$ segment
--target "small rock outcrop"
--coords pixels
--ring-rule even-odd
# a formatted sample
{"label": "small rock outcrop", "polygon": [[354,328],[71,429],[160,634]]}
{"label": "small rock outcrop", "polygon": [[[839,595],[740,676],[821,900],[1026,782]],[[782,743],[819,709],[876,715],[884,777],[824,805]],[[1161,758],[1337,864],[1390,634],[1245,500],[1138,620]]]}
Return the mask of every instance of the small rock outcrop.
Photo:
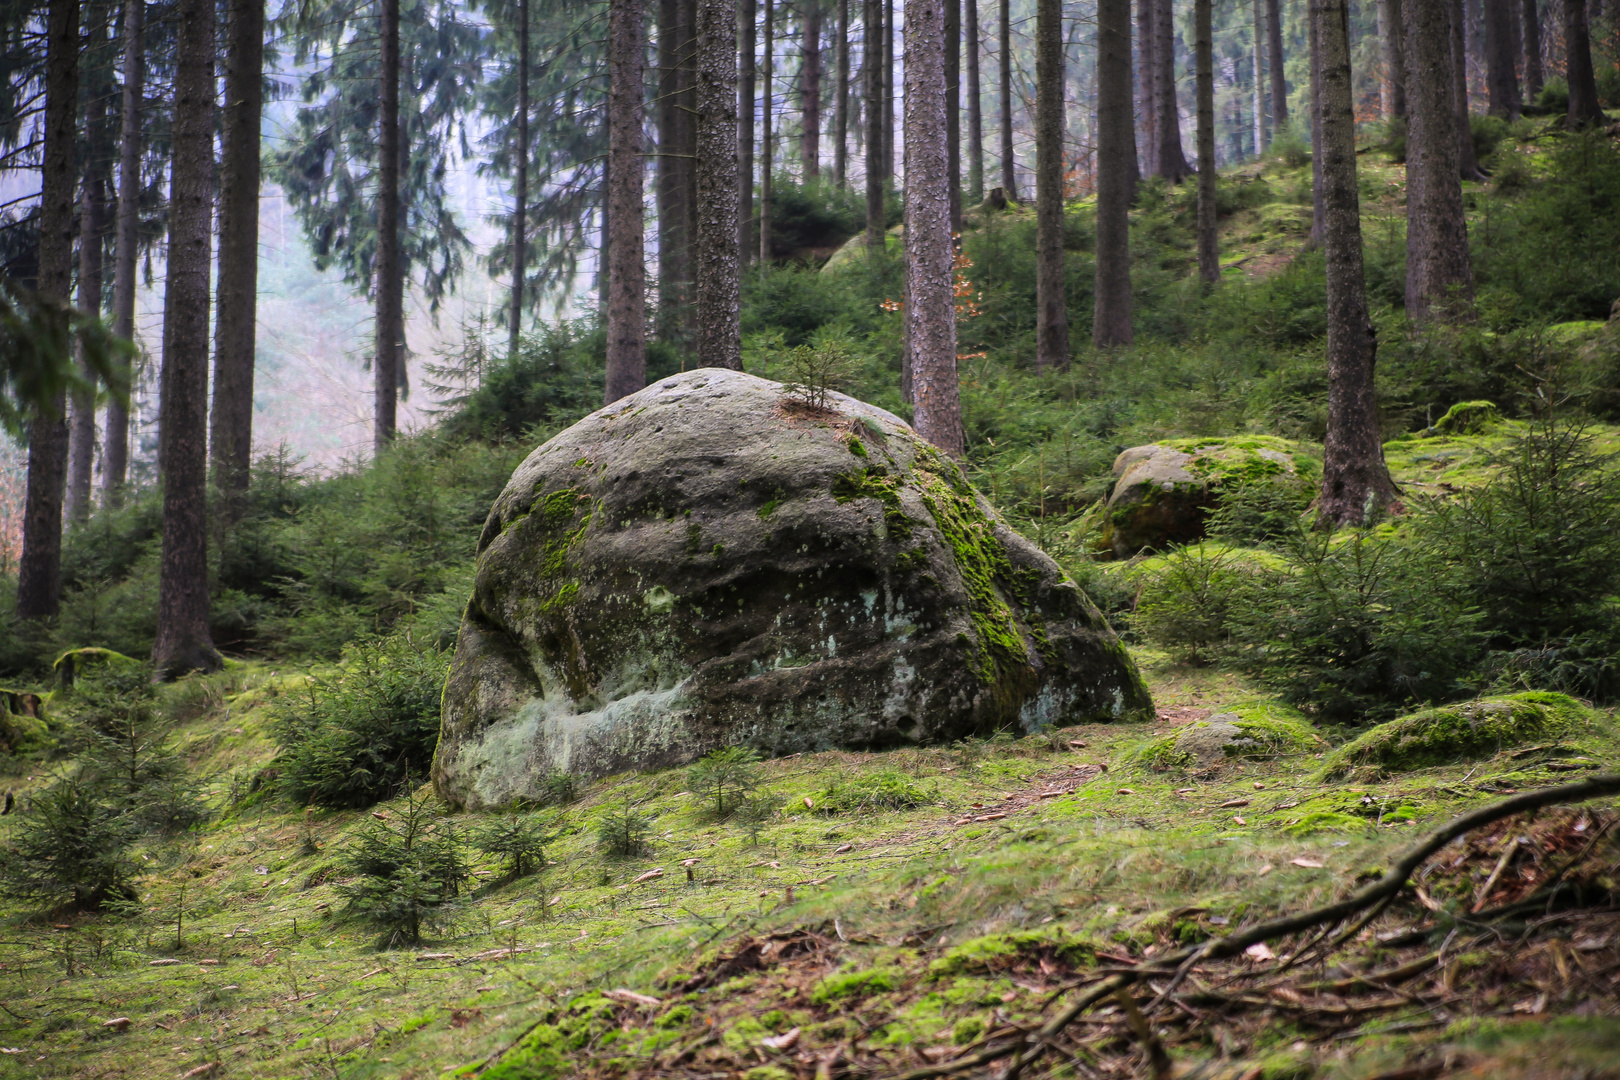
{"label": "small rock outcrop", "polygon": [[1268,479],[1297,478],[1319,473],[1320,463],[1286,440],[1268,436],[1175,440],[1125,449],[1112,466],[1115,480],[1107,505],[1098,550],[1117,558],[1127,558],[1144,550],[1161,550],[1172,545],[1194,542],[1203,537],[1207,516],[1218,504],[1221,491],[1230,484]]}
{"label": "small rock outcrop", "polygon": [[669,378],[593,414],[540,447],[519,467],[494,507],[480,539],[476,580],[447,684],[433,781],[446,801],[476,810],[534,796],[553,769],[589,776],[679,764],[721,746],[746,743],[766,753],[940,742],[1011,728],[1151,716],[1151,702],[1128,656],[1092,604],[1051,559],[1005,525],[951,462],[890,413],[835,393],[828,409],[812,409],[766,380],[723,369],[702,369]]}
{"label": "small rock outcrop", "polygon": [[1175,733],[1150,743],[1139,752],[1138,757],[1151,768],[1162,770],[1204,771],[1217,768],[1231,760],[1272,758],[1283,754],[1304,752],[1325,745],[1307,720],[1295,711],[1275,703],[1233,704],[1227,710],[1185,726]]}

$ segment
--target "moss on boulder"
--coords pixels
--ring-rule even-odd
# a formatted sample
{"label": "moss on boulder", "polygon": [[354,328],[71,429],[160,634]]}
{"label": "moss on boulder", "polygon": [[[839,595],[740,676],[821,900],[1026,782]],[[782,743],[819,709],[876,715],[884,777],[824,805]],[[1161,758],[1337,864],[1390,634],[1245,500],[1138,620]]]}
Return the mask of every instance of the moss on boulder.
{"label": "moss on boulder", "polygon": [[1217,506],[1222,489],[1245,482],[1314,477],[1320,473],[1320,462],[1296,444],[1273,436],[1245,436],[1228,438],[1182,439],[1129,448],[1117,457],[1113,467],[1115,479],[1106,510],[1098,550],[1118,558],[1127,558],[1146,549],[1161,550],[1169,545],[1194,542],[1204,536],[1206,516]]}
{"label": "moss on boulder", "polygon": [[1275,702],[1249,702],[1229,706],[1222,712],[1182,728],[1173,734],[1150,742],[1137,751],[1136,759],[1155,770],[1202,770],[1216,767],[1231,759],[1271,758],[1289,753],[1301,753],[1323,745],[1323,741],[1306,719],[1294,710]]}
{"label": "moss on boulder", "polygon": [[1607,722],[1601,715],[1564,694],[1529,692],[1426,709],[1373,728],[1331,754],[1322,770],[1324,779],[1373,779],[1382,776],[1491,757],[1498,752],[1537,740],[1579,735]]}
{"label": "moss on boulder", "polygon": [[445,690],[442,731],[433,774],[439,794],[453,804],[477,809],[534,797],[534,787],[555,768],[586,777],[680,764],[722,746],[748,744],[768,755],[843,747],[889,747],[1088,721],[1147,718],[1152,704],[1126,652],[1093,605],[1051,559],[1002,522],[955,465],[893,415],[839,394],[826,410],[808,409],[772,382],[724,369],[700,369],[664,380],[581,421],[529,455],[499,498],[480,538],[476,581]]}
{"label": "moss on boulder", "polygon": [[1501,424],[1503,420],[1500,410],[1495,403],[1487,400],[1477,400],[1457,403],[1451,406],[1443,416],[1422,433],[1426,436],[1448,436],[1481,434]]}

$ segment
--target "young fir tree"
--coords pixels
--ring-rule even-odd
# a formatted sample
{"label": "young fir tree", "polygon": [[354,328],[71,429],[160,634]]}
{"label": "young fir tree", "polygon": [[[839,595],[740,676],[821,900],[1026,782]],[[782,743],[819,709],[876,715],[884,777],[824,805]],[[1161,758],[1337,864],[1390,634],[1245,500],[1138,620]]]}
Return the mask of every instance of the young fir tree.
{"label": "young fir tree", "polygon": [[427,797],[407,796],[403,806],[367,822],[344,856],[344,865],[353,878],[335,888],[347,900],[347,910],[381,932],[381,944],[386,948],[418,944],[424,932],[443,928],[457,915],[457,899],[468,874],[460,838],[449,821],[434,811]]}

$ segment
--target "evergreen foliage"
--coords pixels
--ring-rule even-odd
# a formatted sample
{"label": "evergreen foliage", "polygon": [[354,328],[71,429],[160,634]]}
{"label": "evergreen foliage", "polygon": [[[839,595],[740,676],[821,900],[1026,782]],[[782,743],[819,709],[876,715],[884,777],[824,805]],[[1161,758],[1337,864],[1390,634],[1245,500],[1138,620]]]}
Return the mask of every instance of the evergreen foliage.
{"label": "evergreen foliage", "polygon": [[138,867],[129,850],[138,830],[126,809],[98,778],[82,770],[61,776],[34,794],[8,845],[0,853],[0,886],[8,896],[68,905],[80,911],[100,910],[107,902],[131,898]]}
{"label": "evergreen foliage", "polygon": [[648,852],[652,835],[651,828],[651,818],[627,801],[611,807],[603,814],[596,827],[596,836],[598,848],[605,857],[616,859],[626,859],[639,856]]}
{"label": "evergreen foliage", "polygon": [[542,822],[534,818],[512,814],[488,822],[475,836],[474,845],[484,854],[500,858],[504,864],[503,881],[515,880],[530,875],[545,866],[545,846],[549,839]]}
{"label": "evergreen foliage", "polygon": [[745,796],[756,789],[761,780],[758,754],[749,747],[733,746],[713,751],[688,769],[688,781],[694,790],[712,801],[713,814],[718,818],[725,818]]}
{"label": "evergreen foliage", "polygon": [[347,900],[347,911],[376,928],[381,934],[380,943],[384,949],[420,943],[424,931],[432,932],[448,926],[459,912],[456,902],[468,874],[461,841],[451,822],[432,809],[429,796],[411,793],[393,813],[375,814],[345,852],[344,867],[354,878],[338,886],[338,893]]}

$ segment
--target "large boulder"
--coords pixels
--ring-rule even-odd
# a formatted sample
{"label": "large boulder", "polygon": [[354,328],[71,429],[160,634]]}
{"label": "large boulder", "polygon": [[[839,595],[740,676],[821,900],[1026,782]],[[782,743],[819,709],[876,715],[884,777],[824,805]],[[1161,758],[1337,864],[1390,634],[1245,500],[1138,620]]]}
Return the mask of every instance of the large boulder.
{"label": "large boulder", "polygon": [[1227,438],[1183,439],[1128,448],[1117,457],[1113,467],[1115,480],[1107,504],[1099,546],[1101,553],[1124,559],[1145,550],[1162,550],[1172,545],[1194,542],[1204,536],[1206,516],[1217,506],[1221,491],[1235,484],[1257,481],[1294,480],[1320,471],[1319,462],[1286,440],[1269,436],[1243,436]]}
{"label": "large boulder", "polygon": [[774,383],[731,370],[701,369],[668,378],[589,416],[531,453],[498,498],[479,541],[476,582],[444,694],[443,727],[432,773],[440,795],[455,805],[478,809],[533,797],[553,769],[584,776],[677,764],[722,746],[746,743],[769,755],[836,747],[888,747],[1086,720],[1147,719],[1152,704],[1130,660],[1093,605],[1053,561],[1004,524],[953,463],[890,413],[834,393],[826,410],[807,406]]}

